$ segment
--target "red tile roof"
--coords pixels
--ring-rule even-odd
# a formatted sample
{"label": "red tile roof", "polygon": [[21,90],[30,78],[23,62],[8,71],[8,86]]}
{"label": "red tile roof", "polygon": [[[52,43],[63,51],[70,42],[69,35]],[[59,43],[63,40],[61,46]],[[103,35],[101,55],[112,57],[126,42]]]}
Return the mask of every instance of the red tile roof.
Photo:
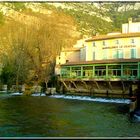
{"label": "red tile roof", "polygon": [[122,38],[135,37],[140,37],[140,32],[138,33],[125,33],[110,35],[101,35],[93,36],[93,37],[86,40],[85,41],[87,42],[101,40],[105,40],[118,38]]}
{"label": "red tile roof", "polygon": [[100,60],[88,61],[84,61],[72,62],[68,62],[64,64],[60,65],[63,66],[77,65],[80,65],[93,64],[108,64],[115,63],[119,63],[126,62],[124,63],[129,62],[129,63],[134,62],[140,62],[140,59],[111,59],[109,60]]}

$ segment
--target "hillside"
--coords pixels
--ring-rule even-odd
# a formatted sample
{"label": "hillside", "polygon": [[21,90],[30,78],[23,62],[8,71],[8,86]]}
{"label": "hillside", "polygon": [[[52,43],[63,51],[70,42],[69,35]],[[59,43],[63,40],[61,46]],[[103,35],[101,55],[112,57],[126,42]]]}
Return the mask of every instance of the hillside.
{"label": "hillside", "polygon": [[71,3],[73,2],[69,3],[49,3],[49,4],[54,6],[61,11],[62,11],[74,17],[77,23],[79,28],[78,29],[82,34],[86,34],[90,36],[97,34],[95,33],[102,34],[103,34],[114,31],[120,31],[122,23],[126,23],[130,17],[133,18],[134,21],[140,21],[139,17],[140,13],[140,3],[132,2],[90,2],[92,3],[87,2]]}
{"label": "hillside", "polygon": [[[39,2],[41,3],[33,2],[35,3],[27,2],[21,2],[9,3],[1,2],[0,5],[0,10],[4,16],[4,17],[9,18],[16,21],[23,22],[30,24],[34,23],[32,22],[37,22],[38,19],[45,20],[46,20],[46,15],[49,17],[53,17],[53,13],[62,14],[66,14],[70,16],[72,16],[76,23],[77,24],[75,28],[73,26],[72,29],[76,30],[82,35],[87,35],[89,36],[97,34],[95,33],[100,33],[102,34],[107,33],[113,31],[119,31],[121,28],[121,24],[127,22],[128,18],[131,17],[134,19],[138,19],[139,17],[138,16],[140,12],[139,7],[140,4],[135,2],[130,2],[126,3],[122,2],[116,3],[94,2],[90,3],[78,2],[77,3],[71,2],[66,2],[61,3],[61,2],[57,3],[53,2],[54,3],[48,2]],[[62,26],[63,22],[61,22]]]}

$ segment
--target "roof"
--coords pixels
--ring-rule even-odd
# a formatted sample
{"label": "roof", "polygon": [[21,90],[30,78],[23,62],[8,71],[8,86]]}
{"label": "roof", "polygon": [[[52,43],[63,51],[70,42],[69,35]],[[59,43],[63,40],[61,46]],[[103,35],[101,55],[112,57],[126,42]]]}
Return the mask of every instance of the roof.
{"label": "roof", "polygon": [[92,41],[105,40],[109,39],[122,38],[135,37],[140,37],[140,32],[136,33],[125,33],[110,35],[101,35],[93,36],[93,37],[86,40],[84,41],[88,42]]}
{"label": "roof", "polygon": [[79,51],[81,49],[79,48],[67,48],[63,50],[62,51],[62,52],[75,51]]}
{"label": "roof", "polygon": [[125,62],[123,63],[130,62],[140,62],[140,59],[111,59],[109,60],[100,60],[88,61],[84,61],[72,62],[68,62],[64,64],[60,65],[63,66],[77,65],[95,64],[106,64],[117,63],[121,63]]}

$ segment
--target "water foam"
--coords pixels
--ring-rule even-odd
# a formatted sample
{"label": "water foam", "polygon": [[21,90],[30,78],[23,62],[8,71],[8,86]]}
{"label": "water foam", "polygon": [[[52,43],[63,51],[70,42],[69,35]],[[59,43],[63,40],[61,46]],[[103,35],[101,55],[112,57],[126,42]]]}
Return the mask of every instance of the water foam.
{"label": "water foam", "polygon": [[113,103],[117,103],[130,104],[131,101],[128,99],[112,99],[102,98],[98,98],[83,96],[77,96],[73,95],[75,96],[69,95],[52,95],[49,97],[56,98],[71,99],[78,100],[91,101],[100,102]]}
{"label": "water foam", "polygon": [[24,94],[22,93],[16,92],[14,93],[10,93],[10,95],[14,96],[19,95],[19,96]]}
{"label": "water foam", "polygon": [[44,93],[33,93],[35,94],[31,94],[31,96],[46,96],[46,94]]}

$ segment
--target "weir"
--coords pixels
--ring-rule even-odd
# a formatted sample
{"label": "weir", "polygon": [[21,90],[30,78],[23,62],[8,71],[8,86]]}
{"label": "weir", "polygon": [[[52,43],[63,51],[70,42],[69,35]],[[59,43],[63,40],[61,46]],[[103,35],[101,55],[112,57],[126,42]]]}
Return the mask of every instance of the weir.
{"label": "weir", "polygon": [[74,95],[76,96],[68,95],[52,95],[49,97],[54,98],[59,98],[68,99],[73,100],[71,99],[76,100],[91,101],[99,102],[112,103],[117,103],[130,104],[131,101],[128,99],[115,99],[101,98],[97,97],[99,98],[93,98],[86,96],[78,96]]}
{"label": "weir", "polygon": [[[73,93],[81,95],[83,94],[88,95],[103,97],[115,97],[126,98],[130,98],[135,95],[136,91],[137,89],[138,91],[138,86],[139,82],[137,81],[121,81],[123,80],[117,81],[109,81],[105,80],[100,81],[96,81],[92,79],[87,80],[75,79],[70,79],[66,78],[68,79],[59,79],[60,83],[61,81],[60,89],[58,89],[62,94],[62,90],[64,87],[64,94],[70,93],[74,94]],[[62,85],[63,87],[63,88],[61,87]]]}

